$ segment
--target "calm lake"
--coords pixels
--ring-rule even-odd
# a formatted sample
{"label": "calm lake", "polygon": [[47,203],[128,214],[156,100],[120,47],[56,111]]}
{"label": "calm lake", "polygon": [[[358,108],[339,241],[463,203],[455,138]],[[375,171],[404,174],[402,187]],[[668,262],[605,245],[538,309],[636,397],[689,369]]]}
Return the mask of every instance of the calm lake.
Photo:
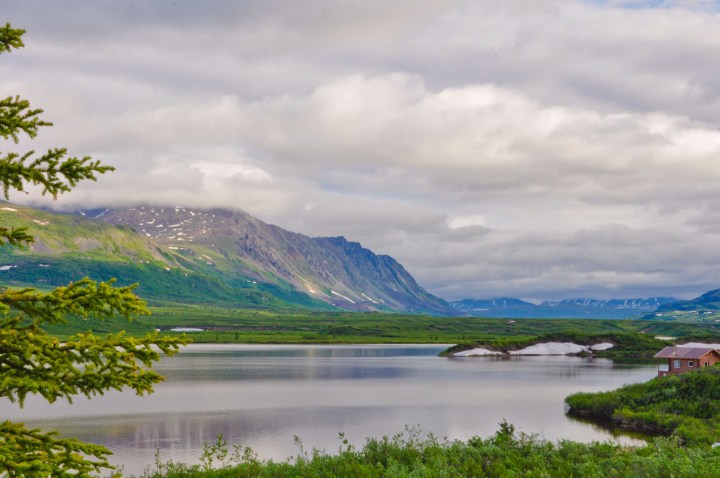
{"label": "calm lake", "polygon": [[0,402],[3,417],[107,446],[114,452],[111,462],[124,465],[127,474],[139,474],[154,462],[157,449],[161,459],[197,463],[204,443],[214,443],[219,433],[231,444],[251,447],[262,458],[283,460],[300,452],[292,438],[301,437],[305,449],[317,448],[334,454],[340,445],[338,433],[343,431],[352,444],[362,445],[367,437],[399,434],[408,426],[455,440],[494,434],[503,418],[514,424],[518,430],[539,435],[549,440],[566,439],[586,441],[613,439],[606,430],[565,417],[564,397],[574,392],[608,390],[628,383],[646,381],[657,374],[654,364],[617,364],[610,360],[573,357],[451,358],[436,357],[446,346],[404,345],[331,346],[190,345],[175,357],[165,357],[155,368],[167,378],[151,396],[138,397],[130,393],[111,393],[88,400],[78,396],[72,405],[61,403],[49,405],[31,396],[22,410],[6,401]]}

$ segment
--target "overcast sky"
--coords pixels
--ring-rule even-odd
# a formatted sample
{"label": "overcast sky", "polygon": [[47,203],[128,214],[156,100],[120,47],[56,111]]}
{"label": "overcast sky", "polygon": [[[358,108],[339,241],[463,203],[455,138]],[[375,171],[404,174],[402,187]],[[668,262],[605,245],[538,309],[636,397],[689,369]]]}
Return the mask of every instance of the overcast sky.
{"label": "overcast sky", "polygon": [[[45,117],[55,123],[31,142],[23,140],[17,150],[67,146],[73,155],[90,155],[117,167],[117,172],[81,186],[55,203],[60,208],[149,203],[201,207],[220,206],[245,210],[263,220],[311,236],[342,235],[380,254],[393,255],[429,291],[448,300],[510,296],[534,300],[577,297],[618,298],[663,295],[688,299],[720,284],[720,1],[571,1],[513,0],[491,1],[407,0],[299,1],[65,1],[0,0],[0,20],[26,29],[24,49],[0,57],[0,96],[19,94],[45,110]],[[24,203],[37,197],[16,195],[11,200]]]}

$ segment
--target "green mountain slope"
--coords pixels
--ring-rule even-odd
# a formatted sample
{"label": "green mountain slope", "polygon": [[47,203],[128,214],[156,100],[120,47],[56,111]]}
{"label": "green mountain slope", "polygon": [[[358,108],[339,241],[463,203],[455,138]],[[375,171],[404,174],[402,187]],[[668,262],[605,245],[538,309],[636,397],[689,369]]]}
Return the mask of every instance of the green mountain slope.
{"label": "green mountain slope", "polygon": [[93,215],[97,219],[114,224],[130,226],[140,234],[152,239],[165,250],[184,260],[184,265],[230,281],[242,280],[273,285],[307,295],[332,306],[348,310],[417,312],[447,315],[457,314],[448,303],[426,292],[399,263],[389,256],[377,255],[357,243],[348,241],[342,237],[313,238],[267,224],[243,212],[219,209],[199,210],[177,207],[138,206],[133,208],[105,210]]}
{"label": "green mountain slope", "polygon": [[705,293],[695,299],[675,302],[662,306],[657,309],[657,312],[677,310],[713,310],[720,311],[720,289],[716,289]]}
{"label": "green mountain slope", "polygon": [[20,250],[5,246],[0,249],[0,283],[6,285],[44,287],[51,288],[85,276],[100,280],[116,278],[121,285],[140,283],[138,293],[146,300],[220,304],[218,305],[272,308],[285,308],[301,306],[328,310],[327,305],[290,289],[271,284],[255,284],[248,278],[236,277],[232,280],[222,280],[217,274],[209,274],[192,261],[188,261],[180,251],[163,250],[149,238],[141,236],[128,226],[116,226],[71,215],[58,214],[4,203],[0,208],[0,224],[9,227],[26,227],[36,240],[27,250]]}
{"label": "green mountain slope", "polygon": [[664,320],[678,320],[688,322],[720,323],[720,289],[716,289],[707,292],[694,299],[673,302],[660,306],[653,314],[649,314],[644,317],[645,319]]}
{"label": "green mountain slope", "polygon": [[120,284],[141,283],[137,293],[152,303],[175,302],[258,308],[294,308],[396,311],[452,314],[452,309],[446,303],[423,290],[406,270],[391,257],[378,255],[342,238],[311,238],[267,224],[244,213],[224,210],[199,211],[180,208],[162,208],[144,207],[72,215],[55,213],[4,203],[0,206],[0,224],[12,227],[27,227],[37,240],[27,251],[6,247],[0,250],[0,284],[23,286],[52,287],[86,276],[102,281],[115,277]]}

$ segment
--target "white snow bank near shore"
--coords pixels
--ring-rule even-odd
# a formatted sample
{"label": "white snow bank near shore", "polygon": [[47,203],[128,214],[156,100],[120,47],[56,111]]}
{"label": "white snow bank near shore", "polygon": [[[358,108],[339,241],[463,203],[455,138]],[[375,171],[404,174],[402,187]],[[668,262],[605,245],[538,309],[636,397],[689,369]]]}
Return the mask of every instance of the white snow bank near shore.
{"label": "white snow bank near shore", "polygon": [[590,346],[579,345],[574,343],[568,343],[550,342],[536,344],[517,351],[510,352],[510,354],[519,355],[560,355],[575,354],[592,351],[606,350],[612,348],[614,344],[606,343],[602,343]]}
{"label": "white snow bank near shore", "polygon": [[693,342],[689,343],[678,345],[678,347],[699,348],[706,348],[710,347],[711,348],[720,349],[720,344],[714,343],[716,344],[710,343],[698,343]]}
{"label": "white snow bank near shore", "polygon": [[558,355],[575,354],[587,351],[589,347],[571,343],[548,342],[550,343],[541,343],[533,345],[517,351],[509,352],[513,355]]}
{"label": "white snow bank near shore", "polygon": [[[610,343],[601,343],[590,346],[579,345],[574,343],[568,343],[551,342],[536,344],[517,351],[512,351],[508,354],[515,355],[561,355],[576,354],[586,352],[608,350],[614,346]],[[481,348],[475,348],[470,350],[454,353],[453,356],[458,357],[496,355],[504,355],[504,353]]]}
{"label": "white snow bank near shore", "polygon": [[454,357],[483,356],[490,355],[502,355],[502,352],[492,351],[487,349],[479,348],[475,348],[459,352],[453,354]]}

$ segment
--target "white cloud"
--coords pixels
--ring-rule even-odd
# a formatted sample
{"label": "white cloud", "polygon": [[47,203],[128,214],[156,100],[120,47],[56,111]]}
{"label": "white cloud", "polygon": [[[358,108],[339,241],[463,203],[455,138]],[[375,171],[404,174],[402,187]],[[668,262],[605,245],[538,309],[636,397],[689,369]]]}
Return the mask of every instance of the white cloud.
{"label": "white cloud", "polygon": [[487,220],[485,216],[481,215],[474,215],[470,216],[453,216],[448,219],[447,222],[449,228],[454,230],[464,228],[468,228],[474,226],[483,226],[487,224]]}
{"label": "white cloud", "polygon": [[31,143],[34,149],[66,144],[73,154],[90,154],[117,166],[118,171],[61,199],[61,206],[133,202],[236,207],[287,228],[311,235],[342,235],[395,257],[432,291],[448,298],[495,296],[547,297],[673,294],[688,296],[720,285],[712,250],[720,232],[716,210],[720,172],[720,20],[712,2],[585,2],[510,0],[503,2],[317,2],[152,2],[141,6],[114,2],[19,2],[6,6],[8,21],[28,29],[26,49],[0,57],[4,70],[0,90],[27,96],[57,124]]}

